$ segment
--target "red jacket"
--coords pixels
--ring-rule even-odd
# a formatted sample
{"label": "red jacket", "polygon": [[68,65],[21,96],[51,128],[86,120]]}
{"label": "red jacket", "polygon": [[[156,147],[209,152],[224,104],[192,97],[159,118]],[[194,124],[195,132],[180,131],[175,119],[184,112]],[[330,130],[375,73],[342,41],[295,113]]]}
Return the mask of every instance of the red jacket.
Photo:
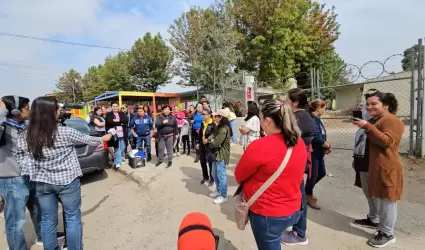
{"label": "red jacket", "polygon": [[[300,187],[303,177],[307,159],[306,147],[301,137],[294,147],[289,161],[285,169],[272,185],[268,188],[250,208],[251,211],[259,215],[276,217],[289,216],[301,209],[301,194]],[[287,151],[287,147],[280,133],[267,136],[254,141],[247,148],[238,163],[235,169],[235,178],[238,183],[244,182],[243,187],[244,198],[248,201],[251,197],[260,187],[280,166]]]}

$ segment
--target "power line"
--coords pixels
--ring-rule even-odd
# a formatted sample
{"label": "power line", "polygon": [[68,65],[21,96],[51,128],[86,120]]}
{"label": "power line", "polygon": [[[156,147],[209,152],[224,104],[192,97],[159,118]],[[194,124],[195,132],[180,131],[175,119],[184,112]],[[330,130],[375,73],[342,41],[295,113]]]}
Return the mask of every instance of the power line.
{"label": "power line", "polygon": [[12,71],[0,68],[0,72],[4,72],[12,74],[20,74],[36,76],[40,77],[57,78],[58,76],[44,74],[35,74],[31,72],[14,71]]}
{"label": "power line", "polygon": [[33,70],[46,72],[53,73],[59,73],[56,71],[49,70],[47,69],[39,68],[32,66],[27,65],[13,64],[0,62],[0,66],[11,67],[15,68],[19,68]]}
{"label": "power line", "polygon": [[79,46],[89,47],[105,49],[118,50],[124,50],[128,51],[129,49],[120,48],[97,45],[81,43],[65,41],[52,39],[36,37],[18,34],[8,33],[4,32],[0,32],[0,36],[6,36],[18,38],[36,40],[46,42],[57,43],[70,45]]}

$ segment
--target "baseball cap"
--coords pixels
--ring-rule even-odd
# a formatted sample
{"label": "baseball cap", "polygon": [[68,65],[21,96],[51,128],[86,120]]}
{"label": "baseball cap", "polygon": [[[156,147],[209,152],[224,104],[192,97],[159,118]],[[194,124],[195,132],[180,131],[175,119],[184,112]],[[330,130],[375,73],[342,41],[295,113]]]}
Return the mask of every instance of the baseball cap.
{"label": "baseball cap", "polygon": [[204,214],[196,212],[194,212],[185,216],[180,225],[178,239],[178,250],[216,250],[216,242],[211,223],[208,217]]}
{"label": "baseball cap", "polygon": [[229,111],[225,109],[218,109],[217,111],[212,113],[213,116],[219,115],[223,117],[226,117],[226,119],[229,115]]}

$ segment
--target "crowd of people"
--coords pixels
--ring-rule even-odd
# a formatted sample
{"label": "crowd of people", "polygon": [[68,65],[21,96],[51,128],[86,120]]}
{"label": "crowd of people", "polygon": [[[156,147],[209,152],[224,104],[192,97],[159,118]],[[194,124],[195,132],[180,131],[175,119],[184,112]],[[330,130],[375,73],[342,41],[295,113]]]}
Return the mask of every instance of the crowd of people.
{"label": "crowd of people", "polygon": [[[228,201],[226,168],[229,164],[231,146],[238,142],[234,111],[229,103],[224,103],[221,109],[213,110],[204,96],[198,104],[189,106],[188,112],[183,112],[176,106],[163,105],[160,112],[154,119],[147,105],[137,107],[131,115],[113,101],[109,110],[105,107],[95,107],[93,114],[88,121],[99,134],[96,138],[57,123],[62,109],[54,97],[39,97],[32,102],[27,98],[15,96],[4,96],[0,102],[0,195],[5,204],[4,212],[7,242],[10,250],[27,249],[23,227],[26,208],[30,211],[36,234],[36,242],[48,250],[58,249],[57,239],[65,235],[57,230],[58,202],[62,203],[65,219],[67,243],[68,249],[82,249],[81,200],[81,191],[79,178],[82,174],[74,147],[78,144],[98,145],[107,142],[115,170],[122,165],[129,144],[135,144],[137,149],[146,153],[147,160],[151,161],[151,139],[154,138],[157,158],[156,167],[166,162],[167,169],[172,166],[173,158],[179,156],[181,147],[185,156],[195,153],[194,162],[199,163],[202,174],[201,185],[215,186],[215,191],[208,194],[216,205]],[[296,88],[288,91],[286,100],[266,100],[260,106],[253,102],[246,103],[247,115],[244,123],[239,129],[239,142],[245,150],[235,169],[235,178],[247,203],[280,167],[283,171],[256,199],[249,209],[249,219],[258,249],[263,250],[281,249],[281,243],[291,246],[308,244],[307,231],[307,207],[320,210],[319,199],[314,193],[315,185],[326,176],[324,156],[332,153],[332,145],[327,139],[326,128],[320,118],[326,111],[326,102],[319,99],[308,101],[306,91]],[[353,167],[356,174],[355,185],[362,188],[369,206],[369,211],[365,219],[354,220],[357,225],[378,229],[368,242],[373,247],[383,247],[395,242],[394,231],[397,215],[397,202],[401,197],[403,189],[403,169],[398,154],[398,149],[404,129],[403,123],[396,117],[397,101],[393,94],[372,89],[365,94],[366,104],[362,119],[353,118],[353,125],[359,128],[355,140]],[[288,153],[289,162],[282,162]]]}

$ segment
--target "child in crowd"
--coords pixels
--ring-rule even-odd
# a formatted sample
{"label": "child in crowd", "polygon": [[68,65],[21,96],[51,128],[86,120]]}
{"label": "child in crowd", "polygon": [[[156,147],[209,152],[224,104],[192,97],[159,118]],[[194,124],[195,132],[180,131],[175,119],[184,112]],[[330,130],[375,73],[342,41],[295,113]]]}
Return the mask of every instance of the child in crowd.
{"label": "child in crowd", "polygon": [[[183,154],[191,155],[190,154],[190,149],[189,132],[190,123],[189,125],[189,119],[190,118],[186,117],[183,119],[183,123],[181,129],[181,134],[183,146]],[[186,149],[187,147],[187,151],[186,153]]]}

